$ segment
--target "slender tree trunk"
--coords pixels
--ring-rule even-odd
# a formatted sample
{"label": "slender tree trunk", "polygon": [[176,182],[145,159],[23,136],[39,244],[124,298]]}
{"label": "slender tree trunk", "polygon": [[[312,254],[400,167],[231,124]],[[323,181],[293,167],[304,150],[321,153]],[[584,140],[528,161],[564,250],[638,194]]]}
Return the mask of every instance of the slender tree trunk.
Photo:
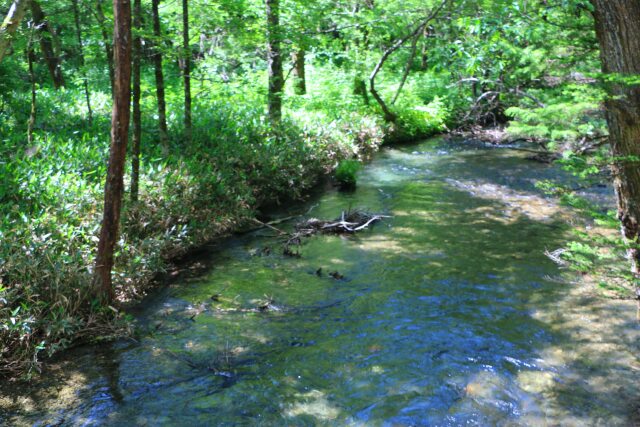
{"label": "slender tree trunk", "polygon": [[111,86],[112,98],[114,94],[114,63],[113,65],[114,58],[112,46],[112,41],[108,34],[108,30],[106,24],[106,18],[103,11],[102,6],[102,0],[96,0],[95,15],[101,30],[101,33],[105,50],[105,54],[108,66],[108,69]]}
{"label": "slender tree trunk", "polygon": [[268,77],[269,75],[268,94],[268,112],[271,123],[275,127],[280,123],[282,116],[282,95],[284,83],[283,67],[281,47],[281,39],[279,19],[279,0],[266,0],[267,32]]}
{"label": "slender tree trunk", "polygon": [[[636,277],[640,278],[640,98],[640,85],[631,86],[620,83],[614,83],[609,86],[609,96],[606,102],[607,118],[610,136],[610,142],[614,159],[613,167],[614,181],[618,204],[618,217],[621,222],[622,233],[630,244],[629,256],[632,262],[632,271]],[[619,76],[640,75],[640,0],[592,0],[595,10],[596,31],[600,44],[603,73],[614,73]]]}
{"label": "slender tree trunk", "polygon": [[0,26],[0,62],[1,62],[10,46],[14,35],[23,17],[24,17],[29,0],[14,0],[5,19]]}
{"label": "slender tree trunk", "polygon": [[305,55],[306,53],[304,49],[297,49],[292,54],[293,67],[294,85],[294,90],[297,95],[304,95],[307,93],[306,88]]}
{"label": "slender tree trunk", "polygon": [[189,7],[188,0],[182,0],[183,12],[183,57],[184,95],[184,111],[185,138],[188,143],[191,139],[192,119],[191,105],[192,103],[191,94],[191,56],[189,30]]}
{"label": "slender tree trunk", "polygon": [[385,51],[371,73],[369,79],[369,87],[372,95],[382,110],[383,112],[385,121],[394,123],[398,118],[396,114],[390,110],[388,106],[378,92],[375,86],[375,80],[377,75],[380,71],[389,57],[407,41],[412,38],[417,36],[424,31],[429,22],[434,19],[447,4],[451,0],[442,0],[439,6],[432,10],[431,14],[424,20],[409,34],[399,39],[390,47]]}
{"label": "slender tree trunk", "polygon": [[160,137],[160,142],[163,148],[164,153],[168,154],[168,130],[166,116],[166,110],[165,91],[163,71],[163,62],[161,48],[161,43],[162,37],[159,12],[159,4],[160,0],[152,0],[152,7],[153,27],[155,39],[153,56],[154,62],[156,87],[158,114],[158,122]]}
{"label": "slender tree trunk", "polygon": [[131,54],[131,7],[130,0],[113,0],[114,18],[114,65],[115,71],[110,153],[105,189],[104,212],[96,260],[94,280],[95,291],[105,304],[114,300],[111,272],[113,265],[114,252],[119,233],[119,226],[124,185],[123,181],[130,116]]}
{"label": "slender tree trunk", "polygon": [[[427,45],[426,40],[425,41],[422,45],[421,50],[421,63],[420,67],[421,71],[427,71],[428,67],[428,58]],[[426,35],[425,38],[426,39]]]}
{"label": "slender tree trunk", "polygon": [[140,153],[141,137],[141,110],[140,106],[141,90],[141,66],[142,44],[140,33],[142,29],[142,9],[141,0],[133,0],[133,27],[135,32],[133,39],[133,71],[133,128],[132,151],[132,164],[130,197],[132,201],[138,201],[139,185]]}
{"label": "slender tree trunk", "polygon": [[35,26],[40,31],[40,42],[43,55],[53,81],[55,89],[58,89],[65,86],[65,81],[61,67],[61,61],[54,49],[54,39],[56,36],[54,30],[50,25],[46,16],[39,4],[36,0],[31,0],[30,4]]}
{"label": "slender tree trunk", "polygon": [[389,57],[394,52],[404,44],[409,38],[414,37],[426,27],[426,22],[423,22],[409,35],[397,40],[394,44],[385,51],[372,72],[369,79],[370,92],[382,110],[385,121],[395,123],[398,117],[389,107],[378,92],[375,83],[375,79]]}
{"label": "slender tree trunk", "polygon": [[405,66],[405,69],[402,76],[401,81],[395,94],[391,102],[392,105],[394,105],[398,98],[405,84],[409,74],[413,65],[414,60],[417,48],[417,43],[420,36],[419,34],[414,37],[411,46],[410,55]]}
{"label": "slender tree trunk", "polygon": [[84,88],[86,101],[88,112],[88,122],[90,126],[92,123],[92,118],[91,97],[89,88],[88,79],[85,67],[85,61],[82,36],[81,31],[80,17],[80,13],[78,4],[78,0],[73,0],[72,2],[73,6],[76,31],[78,45],[79,47],[80,65],[82,69],[83,81]]}
{"label": "slender tree trunk", "polygon": [[31,106],[27,132],[27,139],[29,147],[33,146],[34,141],[33,138],[33,132],[36,120],[37,108],[37,104],[36,79],[33,66],[35,58],[35,54],[33,50],[33,26],[31,32],[28,42],[27,49],[28,70],[29,74],[31,87]]}
{"label": "slender tree trunk", "polygon": [[365,82],[363,78],[357,75],[354,79],[353,94],[362,96],[364,102],[366,106],[370,106],[367,87]]}

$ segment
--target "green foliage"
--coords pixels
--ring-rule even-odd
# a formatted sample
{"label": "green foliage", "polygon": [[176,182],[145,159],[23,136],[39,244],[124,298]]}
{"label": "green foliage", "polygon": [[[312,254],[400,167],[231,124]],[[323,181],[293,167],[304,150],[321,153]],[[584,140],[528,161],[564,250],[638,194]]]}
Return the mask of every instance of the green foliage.
{"label": "green foliage", "polygon": [[640,85],[640,75],[625,75],[617,73],[598,73],[594,75],[601,80],[607,83],[614,84],[619,84],[629,86],[635,86]]}
{"label": "green foliage", "polygon": [[[386,123],[371,95],[353,93],[354,77],[365,82],[384,51],[409,33],[441,0],[402,0],[353,2],[282,0],[280,36],[286,59],[295,50],[306,50],[307,95],[296,96],[288,79],[284,95],[284,118],[280,127],[273,130],[264,115],[267,89],[264,2],[257,0],[191,1],[191,33],[193,113],[193,136],[190,145],[183,142],[183,95],[180,65],[182,17],[181,2],[160,2],[162,37],[155,37],[150,27],[150,1],[142,0],[146,27],[135,31],[144,38],[142,89],[143,134],[139,201],[125,201],[113,279],[121,300],[140,298],[152,276],[166,267],[167,260],[238,226],[263,205],[299,197],[337,163],[336,180],[355,184],[358,162],[384,142],[414,139],[442,132],[463,122],[484,123],[504,117],[505,110],[513,119],[508,131],[515,136],[537,139],[568,150],[561,162],[573,173],[591,182],[603,178],[611,161],[603,150],[587,159],[572,143],[606,135],[602,111],[603,89],[597,84],[637,84],[636,77],[598,75],[596,44],[588,1],[562,0],[562,7],[548,7],[545,2],[494,0],[450,2],[417,39],[415,57],[408,42],[390,56],[375,81],[378,91],[398,118],[394,124]],[[96,303],[90,284],[100,221],[109,135],[111,100],[104,46],[112,36],[113,16],[106,4],[104,27],[96,21],[95,2],[80,2],[84,57],[81,61],[69,1],[39,0],[58,36],[55,46],[69,87],[54,91],[43,56],[37,52],[34,72],[37,100],[34,142],[26,144],[26,125],[30,115],[31,85],[25,53],[31,31],[29,15],[24,21],[12,45],[13,52],[0,63],[0,247],[0,356],[9,362],[0,367],[0,373],[24,372],[37,365],[39,354],[51,354],[80,338],[114,334],[123,327],[123,316]],[[159,148],[152,55],[156,48],[163,55],[170,144],[168,154]],[[597,212],[568,189],[542,183],[574,207]],[[595,258],[587,248],[575,244],[566,255],[585,270]],[[82,82],[86,74],[91,92],[93,123],[89,126]],[[392,104],[405,69],[410,71],[403,90]],[[610,215],[599,212],[596,221],[610,222]]]}
{"label": "green foliage", "polygon": [[440,97],[436,96],[433,100],[426,105],[417,105],[408,110],[400,110],[400,127],[408,134],[413,137],[424,135],[430,135],[442,132],[447,128],[446,123],[449,118],[449,112],[443,101]]}
{"label": "green foliage", "polygon": [[599,258],[597,249],[587,244],[579,242],[570,242],[567,247],[567,249],[562,256],[565,260],[569,262],[572,267],[578,271],[587,272],[591,270],[594,266],[595,259]]}
{"label": "green foliage", "polygon": [[[560,251],[559,257],[568,269],[588,274],[598,282],[597,288],[607,297],[622,298],[630,298],[633,294],[633,289],[637,281],[630,273],[626,254],[630,244],[623,239],[618,230],[619,222],[616,211],[608,210],[589,201],[583,196],[579,194],[578,189],[567,186],[561,186],[551,181],[540,181],[536,186],[548,194],[559,197],[560,201],[593,222],[593,226],[584,231],[575,231],[577,240],[568,242]],[[603,178],[588,171],[591,167],[585,167],[591,159],[572,154],[565,157],[565,167],[572,171],[580,178],[581,188],[590,186],[598,182]]]}
{"label": "green foliage", "polygon": [[357,180],[356,175],[360,168],[360,163],[355,160],[342,160],[338,165],[335,171],[335,177],[337,181],[341,186],[346,187],[355,187]]}
{"label": "green foliage", "polygon": [[[342,110],[336,100],[324,107],[310,98],[291,109],[276,134],[270,127],[262,109],[260,92],[253,86],[225,87],[217,82],[195,88],[220,93],[220,97],[200,99],[194,106],[194,133],[190,145],[180,142],[180,116],[175,114],[170,119],[172,145],[166,156],[154,142],[156,125],[150,114],[145,114],[143,150],[139,200],[135,204],[125,200],[120,239],[116,249],[113,279],[120,300],[140,299],[154,275],[166,267],[167,261],[242,224],[262,205],[299,197],[335,164],[346,158],[365,155],[381,145],[385,130],[380,121],[355,100],[350,108]],[[42,358],[71,345],[77,340],[113,335],[126,330],[126,318],[97,304],[90,284],[102,210],[102,200],[108,144],[109,104],[95,108],[96,120],[92,127],[85,126],[82,109],[75,112],[82,99],[82,91],[68,90],[56,96],[56,108],[40,119],[46,127],[36,129],[34,146],[25,146],[24,130],[9,120],[0,123],[12,132],[4,132],[0,166],[0,285],[0,353],[5,362],[0,368],[0,374],[30,373]],[[169,110],[178,110],[181,101],[176,82],[169,80]],[[52,89],[42,88],[40,94],[43,104],[54,98]],[[142,111],[154,111],[153,98],[145,97]],[[349,93],[349,87],[336,85],[335,91]],[[10,109],[7,118],[26,113]],[[94,93],[95,99],[103,99],[107,92]]]}
{"label": "green foliage", "polygon": [[577,141],[582,138],[592,138],[606,135],[606,123],[599,105],[604,98],[603,92],[596,87],[573,84],[567,84],[560,90],[556,89],[542,93],[545,98],[546,105],[542,107],[524,107],[514,106],[507,109],[506,113],[513,118],[508,127],[508,131],[512,136],[530,138],[553,143]]}

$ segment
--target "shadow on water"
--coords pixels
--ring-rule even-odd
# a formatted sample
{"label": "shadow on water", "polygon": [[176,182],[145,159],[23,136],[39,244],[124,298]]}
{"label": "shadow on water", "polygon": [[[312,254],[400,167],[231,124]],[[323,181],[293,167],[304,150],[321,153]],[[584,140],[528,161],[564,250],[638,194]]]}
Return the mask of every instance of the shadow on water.
{"label": "shadow on water", "polygon": [[[136,343],[122,342],[105,349],[87,349],[70,353],[30,390],[11,391],[14,412],[4,414],[15,424],[100,425],[255,425],[630,425],[639,400],[638,328],[632,303],[597,299],[574,277],[560,271],[543,253],[561,246],[570,238],[572,215],[535,191],[535,180],[561,176],[557,169],[525,161],[515,152],[435,143],[385,150],[361,174],[356,193],[326,192],[310,214],[320,218],[333,218],[349,204],[394,216],[370,230],[354,236],[318,236],[303,244],[299,260],[281,256],[278,241],[263,231],[233,238],[209,254],[213,268],[208,275],[184,278],[148,300],[137,318],[146,332]],[[345,279],[337,280],[328,274],[338,271]]]}

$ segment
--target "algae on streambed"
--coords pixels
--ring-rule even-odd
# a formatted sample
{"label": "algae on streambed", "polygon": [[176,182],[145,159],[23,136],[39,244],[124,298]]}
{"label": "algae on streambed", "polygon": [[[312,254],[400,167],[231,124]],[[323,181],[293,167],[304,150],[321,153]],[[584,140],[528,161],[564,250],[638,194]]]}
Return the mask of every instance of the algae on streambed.
{"label": "algae on streambed", "polygon": [[[524,161],[522,153],[470,144],[446,145],[436,139],[412,146],[385,149],[361,172],[355,193],[328,192],[319,198],[311,216],[330,219],[350,205],[393,216],[356,235],[318,235],[304,241],[300,258],[284,257],[279,250],[262,251],[281,244],[269,229],[234,237],[210,252],[212,268],[205,275],[171,285],[148,300],[138,319],[146,333],[136,342],[119,342],[107,348],[86,348],[71,352],[30,389],[7,394],[0,401],[4,419],[10,424],[111,425],[465,425],[629,425],[640,401],[639,337],[633,302],[598,299],[576,276],[561,271],[543,252],[563,245],[572,227],[584,227],[582,221],[534,189],[535,180],[553,177],[568,180],[556,167]],[[254,310],[269,300],[278,310]],[[333,271],[341,272],[342,281],[326,274]]]}

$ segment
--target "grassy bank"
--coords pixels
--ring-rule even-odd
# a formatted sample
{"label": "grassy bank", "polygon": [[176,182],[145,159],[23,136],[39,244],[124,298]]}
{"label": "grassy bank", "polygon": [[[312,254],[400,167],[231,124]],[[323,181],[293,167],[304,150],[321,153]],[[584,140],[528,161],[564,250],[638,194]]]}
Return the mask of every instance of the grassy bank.
{"label": "grassy bank", "polygon": [[[443,131],[448,115],[448,105],[430,93],[410,90],[419,80],[409,81],[410,96],[400,99],[396,108],[400,117],[396,125],[385,124],[377,110],[351,91],[352,75],[310,71],[308,96],[287,95],[286,116],[279,130],[271,129],[265,117],[262,76],[226,85],[200,81],[195,88],[193,139],[188,143],[182,140],[179,79],[173,80],[169,88],[170,150],[165,154],[159,146],[154,116],[153,82],[150,75],[143,84],[144,129],[139,201],[133,203],[126,198],[113,275],[119,302],[140,299],[155,274],[164,270],[171,259],[241,226],[261,205],[277,203],[281,198],[299,198],[325,174],[330,173],[342,159],[362,159],[387,140],[416,138]],[[107,91],[93,92],[94,122],[88,126],[80,90],[55,91],[41,87],[38,92],[39,117],[33,146],[25,144],[29,99],[17,91],[7,98],[0,119],[3,143],[0,149],[0,270],[0,375],[12,377],[32,375],[43,359],[79,341],[106,339],[129,332],[131,321],[116,308],[99,306],[90,287],[100,221],[109,138],[110,101]]]}

